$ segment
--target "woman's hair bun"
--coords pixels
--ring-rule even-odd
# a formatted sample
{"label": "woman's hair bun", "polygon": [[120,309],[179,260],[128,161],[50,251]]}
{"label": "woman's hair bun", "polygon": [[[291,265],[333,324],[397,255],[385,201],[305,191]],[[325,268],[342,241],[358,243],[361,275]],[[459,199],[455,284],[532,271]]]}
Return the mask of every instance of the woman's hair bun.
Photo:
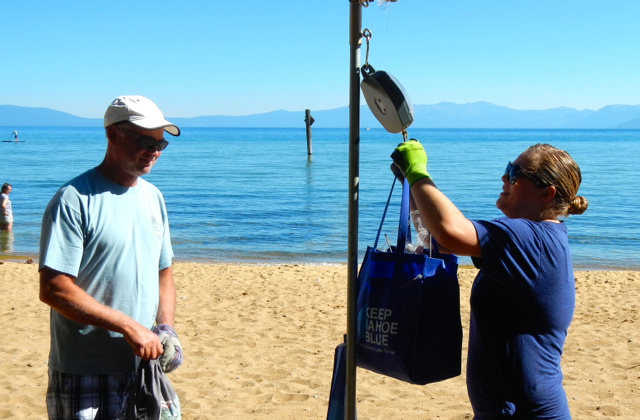
{"label": "woman's hair bun", "polygon": [[567,214],[574,214],[578,215],[584,213],[588,207],[588,203],[587,199],[581,196],[575,196],[571,201],[567,210]]}

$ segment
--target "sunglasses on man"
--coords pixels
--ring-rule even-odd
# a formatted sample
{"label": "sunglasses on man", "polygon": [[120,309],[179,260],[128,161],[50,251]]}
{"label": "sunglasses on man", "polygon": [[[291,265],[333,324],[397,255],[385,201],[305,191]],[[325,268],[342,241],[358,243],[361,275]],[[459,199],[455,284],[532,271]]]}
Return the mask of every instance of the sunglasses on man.
{"label": "sunglasses on man", "polygon": [[537,187],[542,188],[549,186],[548,184],[539,178],[532,174],[527,173],[519,164],[516,164],[509,161],[504,173],[508,178],[508,182],[512,185],[516,183],[516,180],[519,174],[532,181]]}
{"label": "sunglasses on man", "polygon": [[135,138],[140,148],[145,149],[151,152],[154,152],[154,149],[161,151],[165,149],[170,143],[164,139],[158,140],[148,136],[139,135],[131,131],[119,126],[117,128],[127,133]]}

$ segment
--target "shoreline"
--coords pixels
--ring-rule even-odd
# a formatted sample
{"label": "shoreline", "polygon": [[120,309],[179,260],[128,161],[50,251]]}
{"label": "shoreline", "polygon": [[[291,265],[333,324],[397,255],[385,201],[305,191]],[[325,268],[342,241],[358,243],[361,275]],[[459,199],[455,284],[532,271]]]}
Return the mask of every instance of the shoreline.
{"label": "shoreline", "polygon": [[[290,261],[266,262],[249,259],[241,260],[212,260],[181,258],[173,258],[173,264],[184,263],[188,263],[208,265],[232,265],[264,267],[275,266],[302,266],[319,267],[326,266],[347,267],[347,262],[308,262]],[[640,272],[640,270],[627,267],[604,267],[581,265],[576,266],[574,263],[573,272]],[[0,265],[2,262],[15,263],[26,263],[27,260],[32,260],[31,264],[38,264],[39,259],[37,254],[30,254],[27,253],[19,255],[6,255],[0,254]],[[458,269],[464,269],[477,270],[473,265],[460,264]],[[360,260],[358,267],[362,264]]]}

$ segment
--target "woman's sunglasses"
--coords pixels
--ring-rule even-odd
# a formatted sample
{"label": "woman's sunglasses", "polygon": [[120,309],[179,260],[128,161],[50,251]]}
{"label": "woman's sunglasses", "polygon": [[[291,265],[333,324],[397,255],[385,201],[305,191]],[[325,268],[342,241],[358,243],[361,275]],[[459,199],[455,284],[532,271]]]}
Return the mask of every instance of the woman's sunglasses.
{"label": "woman's sunglasses", "polygon": [[505,170],[504,176],[505,174],[508,178],[508,182],[512,185],[515,184],[519,174],[526,178],[532,181],[537,187],[542,188],[548,186],[548,184],[539,178],[534,175],[528,173],[518,164],[513,163],[509,162]]}
{"label": "woman's sunglasses", "polygon": [[135,138],[140,148],[145,149],[151,152],[155,150],[161,151],[165,149],[170,143],[164,139],[158,140],[148,136],[143,136],[132,132],[122,127],[118,126],[117,128],[127,133]]}

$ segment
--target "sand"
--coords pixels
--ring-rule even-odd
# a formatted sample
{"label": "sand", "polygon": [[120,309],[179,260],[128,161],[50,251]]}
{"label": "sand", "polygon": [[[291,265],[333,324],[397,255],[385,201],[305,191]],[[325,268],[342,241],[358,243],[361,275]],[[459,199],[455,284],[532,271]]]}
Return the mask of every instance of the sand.
{"label": "sand", "polygon": [[[346,331],[346,266],[277,265],[273,266],[179,263],[174,265],[178,297],[176,329],[184,347],[185,361],[181,368],[168,375],[180,398],[184,419],[326,419],[334,349]],[[574,319],[570,328],[563,359],[564,384],[573,418],[640,419],[640,272],[576,272],[577,301]],[[0,280],[3,291],[0,298],[3,331],[0,394],[0,419],[41,419],[46,417],[44,398],[47,381],[47,360],[49,348],[49,308],[39,301],[37,265],[6,262],[0,266]],[[416,386],[358,369],[357,403],[358,419],[467,419],[472,417],[463,375],[440,383]],[[460,269],[463,326],[466,341],[469,315],[468,304],[470,285],[476,273],[475,269]]]}

